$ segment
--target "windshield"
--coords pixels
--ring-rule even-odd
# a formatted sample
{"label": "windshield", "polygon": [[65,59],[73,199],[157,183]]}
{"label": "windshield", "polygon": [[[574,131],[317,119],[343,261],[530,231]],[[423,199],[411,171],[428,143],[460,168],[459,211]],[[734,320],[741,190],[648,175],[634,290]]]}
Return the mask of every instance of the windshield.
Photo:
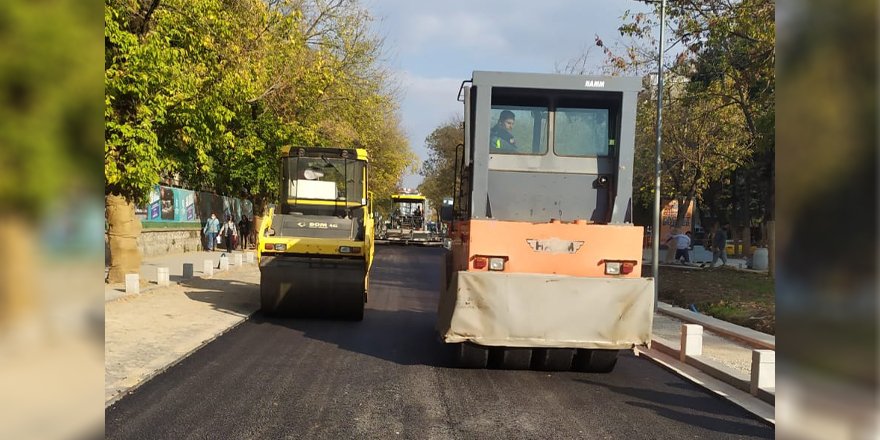
{"label": "windshield", "polygon": [[554,138],[554,152],[561,156],[579,156],[584,157],[609,156],[609,109],[569,108],[557,108],[556,112]]}
{"label": "windshield", "polygon": [[408,216],[419,215],[423,215],[423,202],[409,201],[399,201],[393,203],[392,215],[399,215]]}
{"label": "windshield", "polygon": [[282,194],[282,199],[311,200],[330,201],[347,203],[366,204],[363,185],[364,175],[364,162],[359,160],[325,157],[287,157],[284,164],[284,179],[287,183],[282,190],[286,194]]}
{"label": "windshield", "polygon": [[547,147],[548,110],[546,107],[502,106],[492,105],[490,119],[493,124],[490,129],[490,154],[516,154],[541,155],[546,153]]}

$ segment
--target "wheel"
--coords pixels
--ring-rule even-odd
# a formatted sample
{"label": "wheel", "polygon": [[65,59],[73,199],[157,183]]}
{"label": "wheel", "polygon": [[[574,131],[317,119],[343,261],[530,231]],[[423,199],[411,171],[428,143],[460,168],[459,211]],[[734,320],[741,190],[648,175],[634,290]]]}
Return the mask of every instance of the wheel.
{"label": "wheel", "polygon": [[573,368],[577,371],[597,373],[608,373],[613,371],[617,361],[619,350],[582,349],[579,349],[574,357]]}
{"label": "wheel", "polygon": [[531,365],[532,349],[528,348],[521,348],[499,347],[490,350],[490,366],[494,368],[509,370],[522,370],[529,369]]}
{"label": "wheel", "polygon": [[461,368],[485,368],[487,365],[489,354],[488,348],[465,342],[458,344],[457,359],[458,366]]}
{"label": "wheel", "polygon": [[537,349],[533,350],[532,363],[532,367],[537,370],[550,371],[567,371],[571,369],[574,356],[577,349],[561,348],[545,348],[543,349]]}

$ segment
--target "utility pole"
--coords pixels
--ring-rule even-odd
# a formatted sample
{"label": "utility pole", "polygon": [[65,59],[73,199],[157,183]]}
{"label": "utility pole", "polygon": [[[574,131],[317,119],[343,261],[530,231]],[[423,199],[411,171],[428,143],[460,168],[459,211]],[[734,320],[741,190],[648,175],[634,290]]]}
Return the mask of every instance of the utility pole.
{"label": "utility pole", "polygon": [[657,310],[659,298],[659,247],[661,218],[660,203],[661,175],[662,118],[663,69],[663,65],[665,13],[666,0],[661,0],[660,17],[660,29],[658,59],[657,104],[656,131],[655,169],[654,204],[654,221],[652,239],[652,275],[654,279],[654,303],[655,311]]}

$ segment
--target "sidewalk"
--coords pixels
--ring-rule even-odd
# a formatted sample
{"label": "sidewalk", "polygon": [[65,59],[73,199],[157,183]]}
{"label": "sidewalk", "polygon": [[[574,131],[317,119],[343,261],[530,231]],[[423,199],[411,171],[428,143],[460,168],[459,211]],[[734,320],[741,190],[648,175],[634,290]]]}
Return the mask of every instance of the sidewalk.
{"label": "sidewalk", "polygon": [[[253,313],[259,309],[259,272],[256,264],[243,262],[241,266],[230,265],[229,271],[215,272],[212,277],[202,277],[203,260],[210,259],[215,268],[222,252],[193,252],[144,259],[141,269],[142,282],[141,293],[134,295],[125,294],[123,285],[105,286],[105,404],[108,406],[149,379],[164,371],[201,347],[247,319]],[[752,358],[752,347],[715,334],[707,330],[703,338],[703,358],[721,365],[737,377],[749,377]],[[705,319],[685,313],[675,317],[669,314],[669,306],[661,305],[664,313],[655,313],[653,326],[654,342],[651,347],[665,347],[666,351],[678,350],[682,318]],[[168,266],[172,284],[166,288],[155,285],[157,267]],[[184,263],[194,264],[194,278],[186,280],[182,278],[182,267]],[[726,323],[734,331],[746,329]]]}
{"label": "sidewalk", "polygon": [[[259,309],[259,272],[255,263],[244,262],[240,267],[231,263],[228,271],[215,271],[212,277],[204,277],[202,271],[205,260],[212,260],[212,267],[217,267],[222,252],[193,252],[144,259],[141,268],[141,286],[139,294],[126,294],[124,285],[105,285],[105,405],[109,406],[128,392],[179,362],[190,354],[247,319],[252,313]],[[171,285],[166,287],[156,285],[156,267],[168,267]],[[194,278],[182,279],[183,263],[194,264]]]}

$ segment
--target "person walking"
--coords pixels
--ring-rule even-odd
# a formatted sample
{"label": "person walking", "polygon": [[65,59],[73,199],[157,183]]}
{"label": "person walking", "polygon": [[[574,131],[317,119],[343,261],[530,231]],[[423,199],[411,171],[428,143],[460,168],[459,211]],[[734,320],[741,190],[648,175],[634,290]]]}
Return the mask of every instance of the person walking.
{"label": "person walking", "polygon": [[210,218],[206,222],[203,232],[206,237],[207,241],[206,249],[209,251],[214,251],[216,243],[216,237],[219,231],[220,227],[219,221],[216,217],[216,215],[212,213]]}
{"label": "person walking", "polygon": [[228,216],[226,221],[220,230],[220,235],[225,241],[227,252],[231,254],[233,250],[235,238],[238,236],[236,225],[231,216]]}
{"label": "person walking", "polygon": [[713,255],[713,259],[711,267],[715,267],[716,263],[720,257],[723,266],[727,264],[727,259],[726,248],[727,236],[723,227],[716,223],[712,241]]}
{"label": "person walking", "polygon": [[246,250],[250,236],[250,227],[251,223],[246,216],[242,215],[242,217],[238,224],[239,229],[241,250]]}

